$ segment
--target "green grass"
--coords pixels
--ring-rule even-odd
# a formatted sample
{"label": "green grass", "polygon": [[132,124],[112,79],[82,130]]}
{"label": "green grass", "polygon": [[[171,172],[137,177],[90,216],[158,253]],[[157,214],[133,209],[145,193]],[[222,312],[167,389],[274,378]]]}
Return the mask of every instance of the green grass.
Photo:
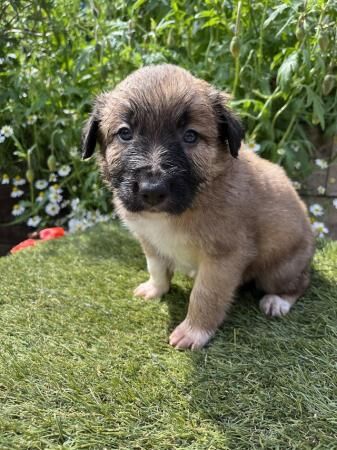
{"label": "green grass", "polygon": [[103,225],[82,234],[47,243],[0,260],[1,313],[0,318],[1,359],[0,374],[0,449],[7,449],[233,449],[337,449],[337,243],[324,243],[315,256],[312,287],[287,317],[281,320],[268,320],[259,312],[256,293],[241,293],[231,315],[208,348],[198,352],[179,352],[168,346],[167,341],[170,330],[184,317],[191,281],[176,275],[171,292],[161,302],[132,299],[132,289],[146,278],[145,261],[137,243],[117,225]]}

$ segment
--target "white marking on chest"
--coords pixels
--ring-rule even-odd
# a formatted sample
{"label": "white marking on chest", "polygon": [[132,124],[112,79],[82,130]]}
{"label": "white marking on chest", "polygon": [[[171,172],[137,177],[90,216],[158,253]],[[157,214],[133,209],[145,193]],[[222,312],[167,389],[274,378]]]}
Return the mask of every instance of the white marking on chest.
{"label": "white marking on chest", "polygon": [[189,275],[194,276],[198,266],[198,258],[196,249],[188,233],[180,231],[177,228],[166,215],[155,213],[144,216],[140,216],[134,217],[125,221],[131,232],[144,238],[156,248],[159,254],[167,258],[173,262],[177,269]]}

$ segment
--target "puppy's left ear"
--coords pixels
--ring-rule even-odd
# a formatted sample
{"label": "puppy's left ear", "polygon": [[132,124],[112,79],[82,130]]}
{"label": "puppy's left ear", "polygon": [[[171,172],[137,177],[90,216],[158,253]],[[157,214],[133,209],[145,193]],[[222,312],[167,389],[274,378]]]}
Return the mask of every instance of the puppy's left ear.
{"label": "puppy's left ear", "polygon": [[239,118],[225,105],[228,99],[224,93],[218,92],[213,96],[213,106],[216,116],[218,124],[219,136],[221,141],[228,146],[231,154],[234,158],[237,158],[242,141],[244,137],[244,129]]}

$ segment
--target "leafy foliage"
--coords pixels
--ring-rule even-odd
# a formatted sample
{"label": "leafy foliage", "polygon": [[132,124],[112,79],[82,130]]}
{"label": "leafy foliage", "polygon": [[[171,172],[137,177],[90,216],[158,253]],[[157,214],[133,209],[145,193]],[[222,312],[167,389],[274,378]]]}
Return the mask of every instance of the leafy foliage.
{"label": "leafy foliage", "polygon": [[66,198],[70,200],[76,197],[83,199],[86,208],[98,208],[105,213],[110,207],[92,163],[82,163],[73,150],[79,146],[81,128],[96,94],[112,87],[130,72],[144,65],[171,62],[187,68],[197,75],[233,93],[233,106],[241,113],[247,130],[248,140],[260,142],[262,155],[285,166],[290,175],[300,177],[309,173],[311,165],[311,145],[306,136],[306,126],[318,126],[329,135],[337,134],[337,92],[336,88],[337,58],[337,5],[336,0],[285,1],[281,4],[268,0],[257,1],[183,0],[91,1],[46,0],[42,2],[27,0],[5,0],[0,7],[3,24],[0,29],[0,98],[1,126],[12,126],[14,133],[0,144],[0,165],[10,176],[23,175],[29,183],[29,197],[25,202],[26,211],[18,220],[43,211],[49,199],[36,203],[37,194],[34,182],[37,178],[47,178],[64,164],[71,165],[71,173],[60,180]]}

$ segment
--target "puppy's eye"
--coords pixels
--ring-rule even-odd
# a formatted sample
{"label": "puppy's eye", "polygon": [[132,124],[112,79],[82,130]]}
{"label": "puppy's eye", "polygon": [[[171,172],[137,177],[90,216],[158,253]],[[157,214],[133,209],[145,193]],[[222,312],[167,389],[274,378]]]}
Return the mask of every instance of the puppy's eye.
{"label": "puppy's eye", "polygon": [[183,139],[185,143],[191,144],[195,143],[198,139],[198,134],[195,130],[191,129],[190,129],[186,131],[183,136]]}
{"label": "puppy's eye", "polygon": [[128,141],[132,140],[133,136],[132,132],[129,128],[125,127],[123,127],[119,129],[117,135],[118,133],[119,138],[123,141]]}

